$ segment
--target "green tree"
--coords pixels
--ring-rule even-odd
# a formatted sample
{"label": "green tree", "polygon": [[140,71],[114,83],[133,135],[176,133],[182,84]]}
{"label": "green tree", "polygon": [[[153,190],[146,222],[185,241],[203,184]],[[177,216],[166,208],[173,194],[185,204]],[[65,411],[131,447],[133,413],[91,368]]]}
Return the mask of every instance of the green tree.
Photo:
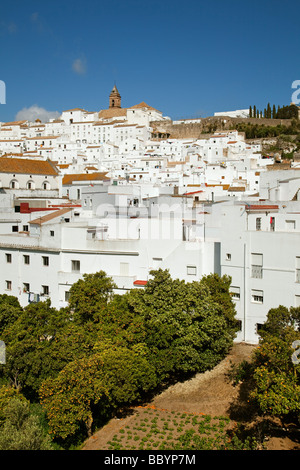
{"label": "green tree", "polygon": [[77,360],[67,364],[63,370],[53,379],[48,378],[42,384],[40,390],[40,402],[43,408],[46,413],[49,425],[49,433],[54,438],[66,439],[79,431],[83,424],[88,435],[91,434],[93,419],[93,408],[108,391],[103,381],[103,377],[99,376],[99,371],[102,363],[96,355],[91,357]]}
{"label": "green tree", "polygon": [[108,277],[104,271],[100,271],[93,274],[84,274],[82,279],[73,284],[70,290],[69,308],[73,316],[74,322],[81,324],[85,324],[88,322],[97,322],[101,313],[106,307],[108,303],[113,297],[114,289],[117,287],[110,277]]}
{"label": "green tree", "polygon": [[2,333],[2,332],[8,325],[12,325],[18,318],[21,314],[23,310],[17,298],[17,297],[6,295],[8,294],[2,294],[0,297],[0,338]]}
{"label": "green tree", "polygon": [[0,430],[0,450],[52,450],[51,441],[48,435],[45,434],[36,416],[30,414],[30,407],[28,402],[13,398],[6,407],[4,411],[5,421]]}
{"label": "green tree", "polygon": [[87,435],[91,435],[94,419],[100,420],[106,418],[115,410],[140,398],[144,392],[153,388],[157,383],[155,371],[148,361],[146,351],[138,347],[131,349],[115,346],[111,343],[108,348],[101,348],[95,355],[68,364],[58,375],[54,380],[48,379],[41,385],[40,394],[41,403],[48,417],[51,435],[57,438],[66,439],[80,431],[81,427],[85,427]]}
{"label": "green tree", "polygon": [[133,307],[133,297],[129,292],[122,295],[114,295],[113,299],[108,303],[105,309],[99,310],[98,319],[96,326],[98,331],[97,336],[98,339],[108,338],[115,343],[129,347],[135,344],[144,343],[146,335],[144,319]]}
{"label": "green tree", "polygon": [[6,363],[2,369],[2,373],[12,384],[16,388],[32,399],[36,398],[38,390],[43,380],[49,377],[54,377],[68,362],[73,360],[77,357],[81,357],[92,349],[93,340],[83,328],[73,324],[67,310],[62,309],[59,311],[52,307],[49,300],[28,305],[13,324],[4,329],[2,337],[6,345]]}
{"label": "green tree", "polygon": [[[150,351],[151,357],[158,373],[162,379],[168,377],[174,373],[188,373],[198,371],[203,371],[214,366],[226,352],[232,343],[234,330],[233,323],[228,322],[230,316],[234,314],[234,307],[227,289],[228,298],[225,302],[226,293],[215,295],[219,288],[228,288],[228,281],[221,287],[222,282],[218,285],[218,278],[207,278],[199,282],[189,283],[179,279],[172,280],[168,270],[159,270],[149,273],[153,276],[148,282],[144,290],[132,290],[130,300],[135,310],[139,315],[143,316],[146,334],[145,342]],[[228,306],[227,301],[231,302],[230,309],[226,312],[222,309]],[[223,304],[218,303],[222,299]]]}
{"label": "green tree", "polygon": [[250,105],[249,110],[249,118],[252,118],[252,108]]}
{"label": "green tree", "polygon": [[254,371],[253,375],[254,385],[251,395],[252,400],[256,403],[261,411],[280,418],[293,414],[300,417],[300,366],[292,361],[292,355],[294,351],[293,346],[294,341],[300,340],[299,323],[300,313],[300,309],[291,307],[290,309],[280,305],[278,308],[272,309],[268,312],[267,320],[260,332],[261,338],[259,348],[255,351],[254,362]]}
{"label": "green tree", "polygon": [[26,401],[25,397],[17,390],[14,388],[7,385],[2,385],[0,388],[0,426],[4,423],[5,419],[5,410],[11,400],[16,399],[20,401]]}

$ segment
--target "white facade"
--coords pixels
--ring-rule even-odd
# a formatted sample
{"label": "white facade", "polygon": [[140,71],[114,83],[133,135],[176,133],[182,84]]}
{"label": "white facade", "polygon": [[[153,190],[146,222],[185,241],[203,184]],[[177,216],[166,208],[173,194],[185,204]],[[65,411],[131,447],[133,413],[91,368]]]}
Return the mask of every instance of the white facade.
{"label": "white facade", "polygon": [[222,112],[216,112],[215,111],[214,116],[221,116],[231,117],[236,118],[234,117],[241,118],[248,118],[249,116],[249,109],[243,109],[239,110],[230,111]]}
{"label": "white facade", "polygon": [[[192,281],[212,272],[232,277],[231,290],[241,327],[236,340],[257,343],[260,325],[264,322],[269,309],[280,305],[300,305],[300,217],[300,178],[297,167],[279,171],[273,169],[273,159],[262,158],[260,144],[249,144],[238,131],[217,132],[208,138],[151,140],[151,121],[167,119],[160,112],[142,102],[138,105],[117,111],[109,109],[107,113],[90,112],[79,108],[63,111],[61,118],[44,124],[23,122],[3,123],[0,130],[0,152],[11,153],[11,167],[4,168],[5,158],[0,158],[0,263],[5,268],[0,271],[0,292],[17,296],[22,304],[49,297],[56,308],[66,305],[71,285],[85,274],[103,269],[115,281],[121,293],[136,286],[136,280],[142,286],[149,278],[149,270],[157,268],[169,269],[172,277]],[[58,167],[58,174],[30,171],[29,161]],[[29,205],[27,209],[17,210],[22,202]]]}

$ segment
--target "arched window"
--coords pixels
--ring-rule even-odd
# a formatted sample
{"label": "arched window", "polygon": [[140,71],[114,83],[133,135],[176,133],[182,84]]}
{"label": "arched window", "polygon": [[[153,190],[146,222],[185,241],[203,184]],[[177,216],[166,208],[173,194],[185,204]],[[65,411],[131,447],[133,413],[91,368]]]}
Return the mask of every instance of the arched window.
{"label": "arched window", "polygon": [[42,185],[42,189],[45,190],[50,190],[51,188],[50,183],[48,181],[44,181]]}
{"label": "arched window", "polygon": [[19,183],[16,179],[12,179],[14,180],[11,180],[10,184],[10,188],[13,189],[19,189]]}
{"label": "arched window", "polygon": [[35,189],[35,184],[33,180],[29,180],[26,185],[26,188],[31,190]]}

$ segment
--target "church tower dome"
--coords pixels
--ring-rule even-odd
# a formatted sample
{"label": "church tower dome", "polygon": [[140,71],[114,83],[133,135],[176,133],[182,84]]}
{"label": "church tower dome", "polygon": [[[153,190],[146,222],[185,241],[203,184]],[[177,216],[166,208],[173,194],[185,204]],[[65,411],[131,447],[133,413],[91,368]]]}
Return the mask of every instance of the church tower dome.
{"label": "church tower dome", "polygon": [[121,108],[121,96],[115,84],[109,96],[109,108]]}

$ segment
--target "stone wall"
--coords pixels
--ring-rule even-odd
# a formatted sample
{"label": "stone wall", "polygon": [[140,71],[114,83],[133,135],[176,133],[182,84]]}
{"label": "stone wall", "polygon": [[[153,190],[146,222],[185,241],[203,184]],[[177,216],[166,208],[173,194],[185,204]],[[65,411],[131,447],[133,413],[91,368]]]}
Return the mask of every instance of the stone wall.
{"label": "stone wall", "polygon": [[178,139],[191,138],[195,139],[208,137],[216,131],[221,131],[228,130],[240,123],[246,123],[270,126],[284,125],[288,127],[291,123],[291,120],[285,119],[245,118],[231,118],[226,116],[222,117],[212,117],[203,118],[200,123],[175,124],[171,121],[156,121],[149,123],[154,130],[163,134],[168,134],[170,139]]}

